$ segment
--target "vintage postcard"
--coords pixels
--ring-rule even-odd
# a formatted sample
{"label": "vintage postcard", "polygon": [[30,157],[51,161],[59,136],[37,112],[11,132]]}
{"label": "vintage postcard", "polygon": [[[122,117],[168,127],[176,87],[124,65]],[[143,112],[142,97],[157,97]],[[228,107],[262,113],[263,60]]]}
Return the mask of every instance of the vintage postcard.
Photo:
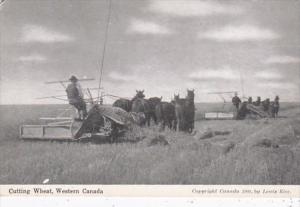
{"label": "vintage postcard", "polygon": [[0,174],[1,196],[76,196],[201,197],[268,197],[299,198],[300,167],[300,0],[83,0],[0,0],[0,79]]}

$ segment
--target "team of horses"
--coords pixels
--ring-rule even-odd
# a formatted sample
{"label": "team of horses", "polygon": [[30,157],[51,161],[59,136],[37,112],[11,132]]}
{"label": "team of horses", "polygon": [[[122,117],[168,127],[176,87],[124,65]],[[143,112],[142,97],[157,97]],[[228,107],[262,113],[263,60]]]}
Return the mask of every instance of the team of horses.
{"label": "team of horses", "polygon": [[280,97],[276,96],[274,101],[270,101],[270,99],[268,98],[263,101],[262,102],[262,106],[264,111],[271,115],[272,118],[276,118],[278,117],[279,107],[280,107],[279,102],[279,98]]}
{"label": "team of horses", "polygon": [[243,102],[238,110],[237,119],[243,119],[245,118],[247,114],[252,114],[250,110],[247,107],[248,104],[252,104],[253,105],[262,111],[266,113],[269,117],[276,118],[278,117],[279,108],[280,108],[279,100],[279,96],[276,96],[274,100],[275,101],[270,101],[270,98],[267,98],[264,100],[262,102],[260,97],[257,97],[257,100],[253,102],[252,101],[252,97],[249,97],[248,100]]}
{"label": "team of horses", "polygon": [[144,90],[136,90],[136,95],[131,99],[127,99],[121,98],[115,101],[113,104],[114,107],[118,107],[128,112],[138,113],[143,114],[144,118],[140,125],[145,125],[150,126],[151,120],[156,124],[160,125],[164,130],[166,126],[170,129],[180,131],[192,132],[194,128],[195,107],[194,100],[194,90],[187,90],[187,94],[185,98],[180,98],[178,94],[174,95],[174,99],[170,102],[162,101],[162,97],[153,97],[146,99],[144,94]]}

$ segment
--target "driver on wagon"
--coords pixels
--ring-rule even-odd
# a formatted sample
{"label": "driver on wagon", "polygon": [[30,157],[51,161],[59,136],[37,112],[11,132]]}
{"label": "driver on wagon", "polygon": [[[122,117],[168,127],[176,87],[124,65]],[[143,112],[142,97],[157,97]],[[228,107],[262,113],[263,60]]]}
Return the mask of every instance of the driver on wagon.
{"label": "driver on wagon", "polygon": [[84,100],[84,97],[81,86],[80,85],[77,78],[75,76],[71,76],[71,77],[69,80],[72,82],[67,86],[66,91],[69,102],[69,104],[74,106],[77,109],[79,117],[79,120],[83,120],[86,116],[87,115],[86,104]]}

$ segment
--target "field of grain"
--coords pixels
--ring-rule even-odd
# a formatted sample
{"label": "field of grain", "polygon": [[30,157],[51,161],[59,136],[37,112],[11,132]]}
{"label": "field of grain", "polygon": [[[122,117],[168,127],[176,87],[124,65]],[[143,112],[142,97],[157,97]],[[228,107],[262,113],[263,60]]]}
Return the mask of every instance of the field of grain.
{"label": "field of grain", "polygon": [[1,119],[0,124],[0,184],[38,184],[49,178],[49,184],[300,184],[300,104],[294,103],[283,103],[280,112],[282,118],[274,119],[248,120],[239,121],[231,120],[222,121],[218,120],[207,121],[202,119],[204,112],[220,108],[219,104],[197,104],[195,131],[192,135],[168,130],[160,131],[158,127],[142,128],[137,127],[122,138],[122,142],[111,144],[107,142],[97,143],[84,143],[37,141],[23,141],[18,138],[18,127],[22,124],[34,124],[39,122],[38,117],[53,115],[58,111],[67,107],[66,105],[44,105],[0,106]]}

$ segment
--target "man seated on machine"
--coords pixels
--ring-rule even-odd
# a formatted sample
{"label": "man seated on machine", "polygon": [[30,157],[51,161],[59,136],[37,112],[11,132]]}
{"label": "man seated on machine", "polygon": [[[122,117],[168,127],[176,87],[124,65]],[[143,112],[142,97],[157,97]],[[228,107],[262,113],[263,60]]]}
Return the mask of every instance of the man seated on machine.
{"label": "man seated on machine", "polygon": [[79,116],[77,120],[83,120],[87,115],[86,102],[85,104],[84,97],[81,86],[80,85],[77,78],[75,76],[71,76],[71,77],[69,80],[72,82],[67,86],[66,91],[69,102],[69,104],[74,106],[77,110],[78,112],[78,116]]}

